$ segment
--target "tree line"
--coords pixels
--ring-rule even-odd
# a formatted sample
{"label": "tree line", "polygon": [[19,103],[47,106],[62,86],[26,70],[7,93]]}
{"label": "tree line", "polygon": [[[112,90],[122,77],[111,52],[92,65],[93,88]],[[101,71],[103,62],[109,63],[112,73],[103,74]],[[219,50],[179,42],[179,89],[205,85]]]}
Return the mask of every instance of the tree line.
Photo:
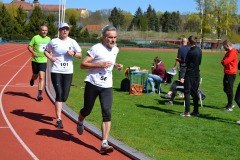
{"label": "tree line", "polygon": [[[5,6],[0,4],[0,37],[7,40],[27,40],[31,39],[34,35],[39,34],[39,29],[42,24],[46,24],[48,27],[48,35],[52,38],[57,37],[58,31],[58,24],[55,24],[58,20],[56,15],[52,13],[44,13],[40,7],[36,6],[28,18],[26,13],[21,6],[13,8],[13,10],[7,10]],[[71,26],[71,32],[68,34],[78,40],[84,39],[84,41],[88,41],[86,40],[91,37],[90,36],[89,32],[86,30],[82,30],[83,26],[77,26],[77,22],[74,16],[71,15],[68,19],[68,22]]]}
{"label": "tree line", "polygon": [[[149,5],[146,12],[142,12],[140,6],[135,13],[128,26],[126,31],[141,30],[139,31],[172,32],[196,32],[202,40],[205,38],[206,34],[215,35],[216,39],[220,40],[224,36],[231,38],[233,34],[240,34],[239,19],[237,4],[237,0],[195,0],[197,7],[198,13],[194,13],[189,15],[182,15],[178,12],[170,12],[158,13]],[[111,12],[109,20],[115,27],[120,28],[126,27],[124,18],[125,18],[126,13],[120,9],[115,8]]]}
{"label": "tree line", "polygon": [[[83,27],[88,24],[100,24],[102,25],[111,24],[116,27],[120,31],[128,32],[135,31],[147,32],[147,31],[172,33],[170,32],[194,32],[203,39],[208,35],[220,39],[224,36],[230,37],[240,33],[239,20],[239,15],[237,15],[237,0],[194,0],[197,4],[197,9],[198,13],[194,13],[182,15],[178,11],[174,12],[156,12],[154,8],[150,5],[148,6],[147,11],[143,12],[139,6],[134,15],[119,8],[115,7],[112,9],[104,9],[89,13],[89,16],[85,17],[81,17],[75,9],[66,9],[66,20],[72,27],[69,35],[79,40],[93,39],[97,36],[95,32],[90,34],[88,30],[83,30]],[[58,16],[51,13],[43,13],[40,7],[36,6],[28,18],[27,14],[21,6],[13,8],[7,10],[4,5],[0,3],[0,26],[0,37],[7,39],[14,39],[12,40],[21,39],[29,39],[36,34],[38,35],[39,27],[42,23],[46,23],[48,25],[50,37],[57,37],[57,27],[56,23],[58,20]]]}

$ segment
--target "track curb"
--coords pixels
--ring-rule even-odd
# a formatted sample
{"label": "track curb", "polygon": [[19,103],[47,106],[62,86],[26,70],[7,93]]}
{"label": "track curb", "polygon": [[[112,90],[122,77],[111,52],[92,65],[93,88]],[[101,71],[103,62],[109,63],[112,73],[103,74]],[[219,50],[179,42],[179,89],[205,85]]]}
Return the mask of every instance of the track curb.
{"label": "track curb", "polygon": [[[114,137],[110,136],[109,135],[108,141],[115,149],[121,152],[126,155],[132,159],[137,160],[151,160],[153,159],[143,154],[135,149],[130,147],[122,142],[115,139]],[[49,67],[50,69],[50,63],[49,60],[47,64],[46,79],[46,83],[45,88],[46,92],[50,99],[54,104],[55,101],[55,92],[51,82],[50,72]],[[101,137],[102,133],[101,130],[92,124],[84,120],[84,129],[98,138],[101,139],[102,135]],[[63,102],[62,112],[68,117],[76,123],[77,123],[78,119],[78,114],[75,112],[64,103]]]}

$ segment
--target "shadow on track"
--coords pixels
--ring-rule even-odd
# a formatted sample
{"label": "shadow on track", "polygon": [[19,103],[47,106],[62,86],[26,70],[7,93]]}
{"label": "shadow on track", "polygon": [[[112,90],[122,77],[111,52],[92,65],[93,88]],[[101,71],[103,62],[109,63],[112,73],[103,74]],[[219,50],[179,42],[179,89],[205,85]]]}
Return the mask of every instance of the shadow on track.
{"label": "shadow on track", "polygon": [[34,98],[27,93],[21,92],[15,92],[9,91],[4,93],[9,95],[16,96],[20,96],[32,99],[38,101],[36,100],[38,99]]}
{"label": "shadow on track", "polygon": [[56,118],[48,116],[44,116],[44,114],[29,112],[25,112],[24,109],[16,109],[18,110],[14,110],[11,112],[10,113],[20,116],[25,117],[32,120],[47,124],[55,126],[55,124],[53,124],[47,121],[52,121]]}
{"label": "shadow on track", "polygon": [[55,138],[66,141],[71,141],[77,144],[78,144],[82,145],[99,153],[99,149],[98,149],[95,147],[91,145],[89,145],[85,143],[77,138],[73,136],[73,134],[68,132],[64,130],[57,130],[43,129],[39,129],[39,131],[35,133],[37,134],[35,135],[39,135]]}

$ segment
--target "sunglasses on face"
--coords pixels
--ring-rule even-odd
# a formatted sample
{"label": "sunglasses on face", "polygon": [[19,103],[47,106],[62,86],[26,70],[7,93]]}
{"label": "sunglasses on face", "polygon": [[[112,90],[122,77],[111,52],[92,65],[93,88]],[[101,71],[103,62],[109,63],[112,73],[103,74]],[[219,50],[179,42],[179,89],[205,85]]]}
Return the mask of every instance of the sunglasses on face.
{"label": "sunglasses on face", "polygon": [[65,27],[67,28],[63,28],[59,29],[63,31],[64,30],[69,31],[69,28]]}

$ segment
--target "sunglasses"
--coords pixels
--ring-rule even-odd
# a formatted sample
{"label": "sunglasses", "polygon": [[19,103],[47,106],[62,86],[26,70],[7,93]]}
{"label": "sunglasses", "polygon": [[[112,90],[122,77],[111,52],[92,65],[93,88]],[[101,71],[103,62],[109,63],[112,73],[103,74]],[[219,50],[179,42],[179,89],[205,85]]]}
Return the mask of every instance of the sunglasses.
{"label": "sunglasses", "polygon": [[62,28],[59,30],[64,30],[69,31],[69,28],[65,27],[67,28]]}

